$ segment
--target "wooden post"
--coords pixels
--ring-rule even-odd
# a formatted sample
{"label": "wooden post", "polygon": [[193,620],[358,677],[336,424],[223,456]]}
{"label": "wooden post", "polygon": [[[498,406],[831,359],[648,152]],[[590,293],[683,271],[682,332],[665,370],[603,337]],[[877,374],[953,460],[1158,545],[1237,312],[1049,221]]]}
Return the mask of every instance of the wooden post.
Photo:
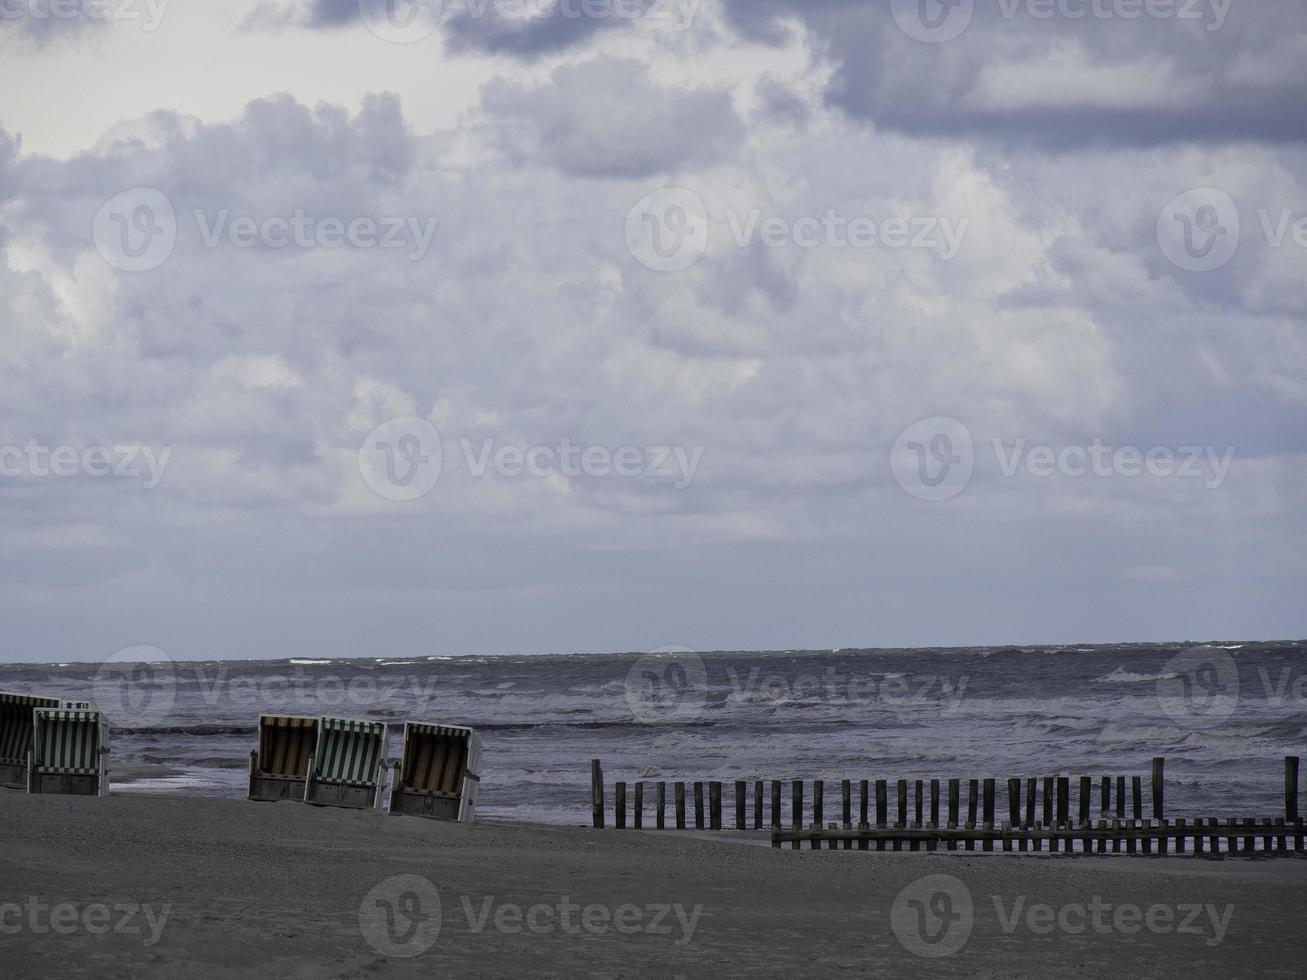
{"label": "wooden post", "polygon": [[681,830],[686,829],[686,806],[685,783],[681,781],[674,783],[674,797],[676,824],[676,829]]}
{"label": "wooden post", "polygon": [[1037,780],[1033,777],[1028,777],[1026,783],[1026,793],[1025,824],[1026,828],[1032,828],[1036,822],[1037,788]]}
{"label": "wooden post", "polygon": [[[1080,780],[1079,821],[1082,828],[1088,831],[1091,827],[1090,816],[1090,809],[1092,793],[1092,779],[1087,776],[1082,776]],[[1082,841],[1082,851],[1086,854],[1092,853],[1093,847],[1093,841],[1092,836],[1086,834]]]}
{"label": "wooden post", "polygon": [[[896,816],[893,826],[897,828],[905,827],[907,823],[908,791],[907,780],[901,779],[896,782]],[[892,849],[897,851],[902,849],[902,840],[895,839],[892,844]]]}
{"label": "wooden post", "polygon": [[1138,820],[1142,819],[1142,777],[1134,776],[1132,779],[1132,805],[1133,819]]}
{"label": "wooden post", "polygon": [[[956,778],[950,778],[948,782],[948,829],[957,829],[960,821],[960,780]],[[957,850],[958,844],[956,840],[949,840],[948,849],[952,851]]]}
{"label": "wooden post", "polygon": [[718,781],[710,781],[709,788],[710,830],[722,830],[722,783]]}
{"label": "wooden post", "polygon": [[1299,781],[1300,761],[1298,756],[1285,756],[1285,813],[1286,821],[1291,823],[1297,820],[1299,816]]}
{"label": "wooden post", "polygon": [[772,780],[770,788],[771,804],[771,828],[782,828],[782,817],[781,813],[782,807],[782,785],[780,780]]}
{"label": "wooden post", "polygon": [[[868,829],[870,824],[869,817],[869,792],[870,786],[868,780],[863,779],[859,781],[859,829]],[[870,845],[869,840],[861,839],[858,843],[858,849],[864,851],[868,850]]]}
{"label": "wooden post", "polygon": [[[1043,778],[1042,793],[1043,827],[1048,828],[1054,827],[1054,814],[1053,799],[1054,777],[1048,776]],[[1056,852],[1058,848],[1056,838],[1049,837],[1049,852]]]}
{"label": "wooden post", "polygon": [[[819,828],[822,826],[824,817],[824,780],[813,780],[813,801],[812,820],[813,824]],[[819,846],[820,842],[813,842]]]}
{"label": "wooden post", "polygon": [[[993,830],[995,826],[995,802],[996,782],[995,778],[988,777],[983,780],[983,824],[985,830]],[[992,840],[986,840],[982,848],[987,851],[994,851],[994,844]]]}
{"label": "wooden post", "polygon": [[1164,818],[1164,781],[1165,759],[1161,757],[1155,757],[1152,761],[1152,798],[1153,818],[1158,821]]}
{"label": "wooden post", "polygon": [[615,786],[615,829],[625,829],[626,825],[626,787],[627,785],[625,781],[618,781]]}
{"label": "wooden post", "polygon": [[[979,780],[975,779],[968,779],[968,811],[967,828],[973,830],[978,828]],[[965,845],[967,850],[975,850],[974,841],[968,840]]]}
{"label": "wooden post", "polygon": [[738,780],[735,784],[735,821],[737,830],[745,830],[747,826],[747,782]]}
{"label": "wooden post", "polygon": [[1100,816],[1106,816],[1110,813],[1111,793],[1111,778],[1104,775],[1101,779],[1100,806]]}
{"label": "wooden post", "polygon": [[1117,794],[1116,805],[1116,816],[1119,820],[1125,818],[1126,812],[1126,780],[1125,776],[1117,776],[1116,789]]}
{"label": "wooden post", "polygon": [[754,830],[762,830],[764,823],[764,782],[761,780],[756,780],[754,786]]}
{"label": "wooden post", "polygon": [[634,814],[633,827],[638,830],[642,828],[642,823],[644,804],[644,783],[636,780],[634,794]]}
{"label": "wooden post", "polygon": [[605,821],[604,808],[604,791],[602,767],[600,759],[592,759],[592,810],[593,828],[602,830]]}
{"label": "wooden post", "polygon": [[1070,782],[1069,777],[1058,777],[1057,784],[1058,803],[1057,812],[1057,820],[1060,826],[1064,828],[1070,825]]}
{"label": "wooden post", "polygon": [[[884,829],[888,824],[888,795],[887,782],[884,778],[875,781],[876,809],[876,823],[878,828]],[[885,841],[881,839],[876,841],[876,851],[885,851]]]}
{"label": "wooden post", "polygon": [[939,779],[932,779],[930,783],[930,825],[936,829],[940,826],[941,785]]}
{"label": "wooden post", "polygon": [[656,829],[661,830],[665,829],[666,786],[665,781],[659,781],[656,785]]}
{"label": "wooden post", "polygon": [[[1009,826],[1015,830],[1021,828],[1021,778],[1008,778],[1007,783],[1007,790],[1009,814]],[[1023,837],[1018,843],[1018,850],[1027,851],[1027,843]],[[1005,845],[1005,850],[1009,848]]]}
{"label": "wooden post", "polygon": [[695,815],[695,829],[700,830],[705,829],[705,810],[704,803],[703,782],[696,780],[693,784],[693,792]]}
{"label": "wooden post", "polygon": [[1202,857],[1204,854],[1204,838],[1202,834],[1203,828],[1203,821],[1201,817],[1194,820],[1194,857]]}
{"label": "wooden post", "polygon": [[922,780],[918,779],[914,785],[914,809],[915,825],[919,828],[923,826],[925,822],[924,815],[924,785]]}
{"label": "wooden post", "polygon": [[[803,828],[803,780],[793,780],[792,785],[792,803],[791,820],[793,829],[800,832]],[[792,843],[792,849],[796,850],[800,849],[800,842],[797,840]]]}
{"label": "wooden post", "polygon": [[[843,779],[841,783],[842,825],[843,829],[848,830],[852,828],[852,784],[850,779]],[[847,850],[852,848],[852,840],[845,840],[842,848]]]}

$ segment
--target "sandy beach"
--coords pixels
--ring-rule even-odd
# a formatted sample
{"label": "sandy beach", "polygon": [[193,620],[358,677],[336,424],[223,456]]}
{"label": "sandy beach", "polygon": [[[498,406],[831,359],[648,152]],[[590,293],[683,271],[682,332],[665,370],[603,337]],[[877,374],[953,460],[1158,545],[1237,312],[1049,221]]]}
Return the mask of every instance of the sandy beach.
{"label": "sandy beach", "polygon": [[480,823],[471,827],[365,812],[230,800],[121,795],[95,800],[2,793],[0,799],[0,975],[22,977],[721,976],[806,974],[1049,977],[1134,975],[1153,977],[1300,976],[1307,947],[1301,924],[1307,901],[1307,860],[1077,857],[776,851],[757,838]]}

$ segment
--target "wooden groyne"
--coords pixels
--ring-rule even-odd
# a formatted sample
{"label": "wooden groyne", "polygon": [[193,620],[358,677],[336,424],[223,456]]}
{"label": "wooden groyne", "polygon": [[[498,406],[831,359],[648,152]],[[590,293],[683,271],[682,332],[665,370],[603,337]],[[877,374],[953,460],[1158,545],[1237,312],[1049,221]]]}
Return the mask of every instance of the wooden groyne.
{"label": "wooden groyne", "polygon": [[[653,807],[647,808],[644,781],[613,783],[613,828],[620,829],[770,830],[773,847],[811,848],[908,851],[964,850],[1117,854],[1235,854],[1304,852],[1304,824],[1299,807],[1300,769],[1298,756],[1285,758],[1285,811],[1282,817],[1200,817],[1168,819],[1165,807],[1165,759],[1153,758],[1148,786],[1151,815],[1145,818],[1144,775],[1012,777],[1002,784],[996,779],[841,780],[827,823],[826,780],[789,780],[789,812],[783,812],[783,780],[736,780],[733,785],[733,806],[724,814],[722,781],[673,781],[669,816],[667,781],[653,782]],[[604,829],[607,819],[605,786],[601,760],[592,760],[592,808],[594,828]],[[693,815],[687,813],[687,786],[692,791]],[[1000,787],[1005,791],[1006,811],[1000,810]]]}

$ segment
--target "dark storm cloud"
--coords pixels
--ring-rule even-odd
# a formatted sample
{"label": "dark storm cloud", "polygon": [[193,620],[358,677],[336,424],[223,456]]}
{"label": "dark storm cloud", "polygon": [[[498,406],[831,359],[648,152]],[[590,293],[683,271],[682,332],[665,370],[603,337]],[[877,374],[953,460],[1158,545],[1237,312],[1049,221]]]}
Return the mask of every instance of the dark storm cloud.
{"label": "dark storm cloud", "polygon": [[360,9],[358,0],[312,0],[309,17],[311,25],[318,26],[335,26],[358,20]]}
{"label": "dark storm cloud", "polygon": [[[965,136],[1058,150],[1089,146],[1141,147],[1183,142],[1297,142],[1307,139],[1307,74],[1301,70],[1301,52],[1307,41],[1307,7],[1296,0],[1186,0],[1150,5],[1124,0],[978,0],[958,37],[941,43],[925,43],[900,26],[904,15],[916,6],[841,0],[724,0],[729,21],[745,38],[780,44],[800,22],[825,44],[836,68],[826,99],[855,118],[914,135]],[[631,17],[577,16],[575,3],[529,19],[502,16],[495,3],[444,3],[442,31],[449,51],[503,54],[526,60],[564,51],[633,22]],[[338,26],[358,16],[357,0],[313,0],[309,22],[314,26]]]}
{"label": "dark storm cloud", "polygon": [[[932,44],[910,36],[896,22],[889,4],[868,5],[836,0],[726,0],[732,23],[750,37],[773,41],[783,38],[784,18],[799,18],[827,42],[838,66],[827,99],[853,115],[911,134],[987,137],[1060,149],[1089,145],[1145,146],[1184,141],[1301,141],[1307,138],[1307,74],[1301,70],[1301,49],[1307,38],[1307,8],[1294,0],[1258,2],[1211,0],[1173,4],[1175,16],[1120,16],[1135,5],[1104,0],[1060,0],[1056,5],[1018,0],[977,0],[969,25],[954,39]],[[1076,19],[1063,12],[1089,11]],[[1151,70],[1153,84],[1140,86]]]}
{"label": "dark storm cloud", "polygon": [[587,40],[603,29],[620,26],[628,22],[615,18],[573,17],[561,16],[558,6],[549,14],[526,21],[499,17],[491,3],[482,14],[475,14],[469,9],[451,11],[444,25],[447,47],[453,52],[477,51],[506,54],[521,58],[530,58],[564,50]]}

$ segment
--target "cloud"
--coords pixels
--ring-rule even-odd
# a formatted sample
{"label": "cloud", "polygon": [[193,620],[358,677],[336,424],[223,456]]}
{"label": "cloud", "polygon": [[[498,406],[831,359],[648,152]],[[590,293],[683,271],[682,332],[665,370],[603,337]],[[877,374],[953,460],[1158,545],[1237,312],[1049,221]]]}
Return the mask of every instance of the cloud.
{"label": "cloud", "polygon": [[[126,119],[67,160],[24,152],[16,135],[0,130],[0,447],[146,444],[173,450],[158,490],[104,478],[0,478],[1,577],[10,585],[0,610],[34,656],[60,647],[93,654],[149,638],[179,655],[572,648],[677,643],[766,646],[1013,638],[1011,596],[1021,596],[1022,635],[1084,640],[1089,590],[1126,617],[1112,628],[1128,633],[1294,631],[1301,622],[1300,489],[1307,466],[1302,250],[1266,241],[1258,214],[1301,213],[1307,157],[1295,141],[1233,140],[1233,124],[1216,121],[1212,139],[1129,138],[1132,112],[1173,120],[1226,97],[1206,86],[1166,90],[1197,71],[1142,35],[1111,51],[1088,28],[1077,45],[1041,45],[1035,23],[991,39],[1009,48],[992,60],[965,36],[955,48],[892,38],[862,3],[733,7],[741,34],[789,41],[781,55],[708,31],[681,48],[609,34],[624,56],[561,48],[530,69],[507,61],[456,126],[417,132],[398,95],[366,94],[348,107],[280,93],[253,100],[225,120],[178,109]],[[1085,446],[1097,438],[1112,446],[1236,446],[1230,478],[1215,492],[1201,481],[1005,476],[991,445]],[[556,447],[563,438],[578,446],[704,449],[693,485],[679,489],[664,479],[475,474],[481,447]],[[908,425],[937,415],[962,420],[976,446],[975,478],[955,500],[930,506],[902,491],[889,464],[890,448]],[[430,496],[402,505],[371,491],[359,472],[359,447],[372,428],[401,415],[428,419],[443,438],[443,475]],[[1158,245],[1158,218],[1179,193],[1208,186],[1226,191],[1239,209],[1243,235],[1227,265],[1201,274],[1177,268]],[[628,249],[625,224],[633,204],[669,184],[701,198],[709,227],[702,257],[680,273],[650,270]],[[106,201],[143,186],[166,196],[176,216],[175,242],[160,266],[131,273],[106,263],[91,230]],[[785,227],[830,214],[875,222],[945,220],[967,229],[956,255],[881,241],[859,248],[735,237],[753,218]],[[436,222],[428,250],[270,242],[256,230],[299,214],[318,221]],[[1266,39],[1245,25],[1233,31],[1227,77],[1277,93],[1285,85],[1253,64]],[[1077,114],[1102,131],[1097,141],[1039,131],[1049,113]],[[276,44],[347,44],[347,35],[287,33]],[[1157,595],[1158,568],[1179,570],[1188,591]],[[1255,606],[1220,600],[1232,583],[1260,597]],[[127,234],[150,225],[128,210],[111,229]],[[257,232],[248,246],[222,231],[244,220]],[[970,611],[937,627],[940,603]]]}
{"label": "cloud", "polygon": [[[749,36],[779,39],[783,18],[798,19],[826,43],[838,68],[829,93],[830,101],[855,117],[922,136],[964,136],[1059,149],[1096,145],[1146,146],[1178,142],[1301,142],[1307,134],[1307,81],[1296,68],[1307,45],[1307,10],[1293,0],[1269,0],[1264,5],[1213,3],[1171,6],[1174,15],[1158,18],[1129,13],[1134,5],[1028,4],[1018,0],[977,0],[966,31],[945,43],[924,43],[900,27],[889,4],[866,5],[836,0],[726,1],[734,24]],[[1108,17],[1084,12],[1105,9]]]}
{"label": "cloud", "polygon": [[547,83],[533,88],[501,79],[484,88],[482,107],[490,118],[515,124],[512,131],[502,133],[505,149],[520,160],[546,159],[565,172],[586,176],[634,177],[669,171],[682,167],[697,167],[725,158],[744,138],[745,126],[734,110],[730,94],[724,90],[675,88],[654,83],[645,64],[632,60],[603,57],[553,70]]}

